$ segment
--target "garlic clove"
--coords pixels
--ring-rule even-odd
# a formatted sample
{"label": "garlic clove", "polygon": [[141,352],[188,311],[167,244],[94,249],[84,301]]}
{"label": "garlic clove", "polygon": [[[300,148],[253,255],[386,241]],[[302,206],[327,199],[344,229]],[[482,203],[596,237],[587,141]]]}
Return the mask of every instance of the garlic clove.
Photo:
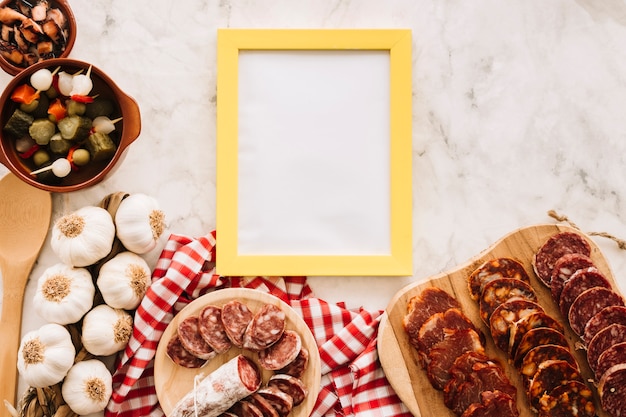
{"label": "garlic clove", "polygon": [[115,215],[116,234],[126,249],[138,254],[143,254],[148,252],[155,248],[159,239],[166,229],[164,212],[160,210],[159,205],[156,199],[150,196],[143,194],[133,194],[123,199]]}
{"label": "garlic clove", "polygon": [[114,308],[119,308],[127,310],[133,310],[139,305],[151,283],[151,271],[147,263],[141,256],[129,251],[125,251],[118,254],[103,264],[100,269],[96,283],[101,293],[106,304]]}
{"label": "garlic clove", "polygon": [[108,356],[118,352],[126,347],[132,334],[133,326],[133,320],[129,313],[121,309],[114,309],[106,304],[102,304],[95,307],[86,314],[83,319],[81,338],[84,348],[90,353],[97,356]]}
{"label": "garlic clove", "polygon": [[97,358],[78,362],[71,367],[62,385],[61,390],[63,398],[72,411],[80,415],[85,415],[99,412],[104,410],[112,394],[112,378],[111,374],[104,364]]}

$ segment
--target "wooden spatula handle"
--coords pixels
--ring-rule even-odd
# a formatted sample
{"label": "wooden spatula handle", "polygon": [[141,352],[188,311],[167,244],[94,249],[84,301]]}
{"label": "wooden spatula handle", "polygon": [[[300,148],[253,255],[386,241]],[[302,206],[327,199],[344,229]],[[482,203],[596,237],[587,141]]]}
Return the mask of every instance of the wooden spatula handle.
{"label": "wooden spatula handle", "polygon": [[0,269],[2,273],[3,288],[2,315],[0,319],[0,334],[2,338],[0,345],[0,367],[3,381],[0,385],[0,417],[11,417],[4,405],[4,399],[8,400],[11,404],[16,405],[16,395],[18,379],[17,364],[17,354],[21,337],[21,325],[23,302],[25,289],[23,285],[19,286],[12,283],[22,283],[26,282],[34,261],[22,262],[11,262],[0,258]]}

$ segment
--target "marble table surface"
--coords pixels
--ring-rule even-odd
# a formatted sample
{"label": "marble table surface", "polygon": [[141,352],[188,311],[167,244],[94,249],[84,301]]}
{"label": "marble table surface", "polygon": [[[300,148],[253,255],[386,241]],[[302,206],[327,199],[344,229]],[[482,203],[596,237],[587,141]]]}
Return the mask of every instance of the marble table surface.
{"label": "marble table surface", "polygon": [[[497,1],[403,0],[143,0],[70,1],[78,23],[78,36],[70,57],[92,63],[107,72],[141,106],[142,132],[117,170],[103,182],[85,191],[53,195],[53,220],[84,205],[96,204],[107,194],[118,191],[150,194],[159,200],[172,233],[200,236],[214,230],[216,198],[216,33],[218,28],[396,28],[412,29],[413,101],[413,274],[406,277],[310,277],[309,282],[316,295],[330,301],[345,301],[348,306],[383,310],[393,295],[406,285],[447,270],[468,260],[508,233],[525,226],[555,221],[546,214],[551,209],[568,216],[584,231],[603,231],[626,239],[626,3],[616,0]],[[23,332],[36,328],[42,323],[30,306],[37,276],[57,260],[47,241],[33,271],[24,306]],[[626,290],[626,253],[606,238],[594,238],[608,259],[621,290]],[[0,73],[0,85],[5,86],[11,76]],[[0,165],[0,176],[8,171]]]}

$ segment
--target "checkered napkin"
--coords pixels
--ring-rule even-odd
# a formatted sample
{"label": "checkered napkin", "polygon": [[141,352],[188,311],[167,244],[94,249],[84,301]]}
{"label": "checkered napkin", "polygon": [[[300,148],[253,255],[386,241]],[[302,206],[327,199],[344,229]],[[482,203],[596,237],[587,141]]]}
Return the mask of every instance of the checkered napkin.
{"label": "checkered napkin", "polygon": [[272,294],[289,304],[304,320],[314,335],[321,357],[321,390],[311,416],[411,416],[389,385],[381,369],[376,348],[376,338],[382,311],[370,312],[361,309],[357,311],[347,310],[343,304],[331,304],[314,297],[305,277],[265,278],[220,277],[215,272],[215,233],[199,238],[190,238],[178,235],[171,235],[153,272],[153,282],[136,313],[133,334],[117,365],[113,378],[113,394],[105,413],[105,417],[163,416],[155,391],[153,360],[160,337],[176,313],[193,300],[206,293],[229,287],[252,288]]}

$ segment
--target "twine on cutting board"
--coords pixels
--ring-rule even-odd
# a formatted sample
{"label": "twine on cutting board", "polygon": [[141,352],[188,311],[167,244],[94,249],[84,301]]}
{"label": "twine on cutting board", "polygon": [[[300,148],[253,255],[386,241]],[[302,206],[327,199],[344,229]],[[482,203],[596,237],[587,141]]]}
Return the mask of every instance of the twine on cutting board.
{"label": "twine on cutting board", "polygon": [[[621,239],[607,232],[587,232],[586,234],[590,236],[597,236],[606,238],[614,241],[621,250],[626,250],[626,240]],[[566,222],[572,227],[576,229],[581,230],[578,226],[565,215],[558,214],[555,210],[549,210],[547,214],[551,217],[560,222]]]}

